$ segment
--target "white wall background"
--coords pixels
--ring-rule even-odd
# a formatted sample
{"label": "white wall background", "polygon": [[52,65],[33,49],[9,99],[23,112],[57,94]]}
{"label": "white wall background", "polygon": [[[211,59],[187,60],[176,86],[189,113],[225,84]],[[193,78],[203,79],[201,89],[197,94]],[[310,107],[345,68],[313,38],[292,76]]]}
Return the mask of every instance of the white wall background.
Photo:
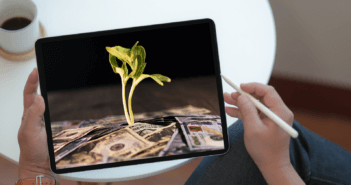
{"label": "white wall background", "polygon": [[351,0],[269,0],[271,5],[275,20],[277,37],[277,45],[275,62],[272,75],[279,76],[316,83],[351,89]]}

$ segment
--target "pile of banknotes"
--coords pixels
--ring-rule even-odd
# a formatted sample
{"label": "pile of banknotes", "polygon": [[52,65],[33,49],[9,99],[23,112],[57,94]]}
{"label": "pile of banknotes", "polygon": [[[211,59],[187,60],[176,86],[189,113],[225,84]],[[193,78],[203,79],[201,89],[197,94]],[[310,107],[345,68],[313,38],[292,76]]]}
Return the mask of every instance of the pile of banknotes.
{"label": "pile of banknotes", "polygon": [[134,115],[135,120],[134,124],[130,125],[126,122],[124,115],[110,116],[96,120],[82,120],[54,122],[52,124],[53,144],[56,164],[58,169],[81,166],[133,160],[153,157],[157,157],[186,154],[195,152],[224,149],[224,145],[220,115],[211,115],[208,109],[191,106],[187,106],[158,112],[144,113]]}

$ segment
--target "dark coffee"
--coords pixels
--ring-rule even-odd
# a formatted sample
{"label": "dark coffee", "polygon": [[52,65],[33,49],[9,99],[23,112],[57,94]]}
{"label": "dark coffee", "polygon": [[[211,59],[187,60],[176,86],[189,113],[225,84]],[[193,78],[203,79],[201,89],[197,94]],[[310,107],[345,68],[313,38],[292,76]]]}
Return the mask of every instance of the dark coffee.
{"label": "dark coffee", "polygon": [[9,30],[17,30],[23,28],[27,26],[31,23],[31,22],[32,21],[27,18],[23,17],[13,17],[15,18],[11,18],[5,21],[1,26],[2,29]]}

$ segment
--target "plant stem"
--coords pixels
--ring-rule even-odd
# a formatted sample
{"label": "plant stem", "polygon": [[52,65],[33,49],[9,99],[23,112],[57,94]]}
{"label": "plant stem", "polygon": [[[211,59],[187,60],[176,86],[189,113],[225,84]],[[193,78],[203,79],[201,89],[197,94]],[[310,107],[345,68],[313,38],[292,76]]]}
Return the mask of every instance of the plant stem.
{"label": "plant stem", "polygon": [[122,78],[122,84],[123,82],[122,89],[122,95],[124,110],[126,119],[129,125],[133,124],[131,123],[127,109],[126,101],[125,92],[125,88],[127,79],[125,82]]}
{"label": "plant stem", "polygon": [[135,80],[133,79],[133,83],[129,94],[128,104],[130,116],[131,123],[133,124],[134,123],[134,119],[132,110],[132,106],[131,101],[132,103],[132,98],[135,88],[137,84],[135,82],[134,84]]}

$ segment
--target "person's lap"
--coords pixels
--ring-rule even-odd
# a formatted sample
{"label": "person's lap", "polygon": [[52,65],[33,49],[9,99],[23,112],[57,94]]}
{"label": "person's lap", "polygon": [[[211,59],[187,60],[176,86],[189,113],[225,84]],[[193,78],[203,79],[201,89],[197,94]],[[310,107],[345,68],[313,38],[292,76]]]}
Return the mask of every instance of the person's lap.
{"label": "person's lap", "polygon": [[[351,184],[351,153],[337,145],[310,131],[305,128],[295,120],[293,126],[299,133],[299,138],[290,140],[290,152],[291,162],[299,175],[308,184]],[[267,184],[258,168],[246,150],[243,139],[243,122],[240,120],[228,128],[230,146],[230,150],[225,155],[221,155],[205,157],[201,162],[187,181],[185,185],[204,184]]]}

